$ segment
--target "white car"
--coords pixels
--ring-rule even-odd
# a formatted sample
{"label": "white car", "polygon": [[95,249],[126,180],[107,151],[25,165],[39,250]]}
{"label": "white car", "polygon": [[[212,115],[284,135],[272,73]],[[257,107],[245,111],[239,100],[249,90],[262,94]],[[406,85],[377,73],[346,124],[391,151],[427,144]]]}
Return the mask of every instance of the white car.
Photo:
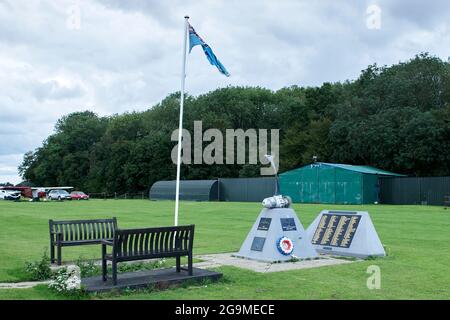
{"label": "white car", "polygon": [[21,192],[8,190],[0,190],[0,199],[7,200],[20,200],[20,198]]}
{"label": "white car", "polygon": [[47,200],[60,200],[58,201],[65,200],[72,200],[71,196],[66,190],[62,190],[58,189],[59,190],[51,190],[47,195]]}

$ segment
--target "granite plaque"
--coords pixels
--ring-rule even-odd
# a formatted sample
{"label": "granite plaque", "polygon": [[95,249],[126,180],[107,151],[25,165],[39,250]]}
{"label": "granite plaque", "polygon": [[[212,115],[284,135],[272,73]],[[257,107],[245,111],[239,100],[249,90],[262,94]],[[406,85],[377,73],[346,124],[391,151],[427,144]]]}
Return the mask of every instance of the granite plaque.
{"label": "granite plaque", "polygon": [[257,230],[265,231],[269,230],[269,229],[271,222],[272,219],[270,218],[261,218],[258,226]]}
{"label": "granite plaque", "polygon": [[283,232],[284,231],[295,231],[297,230],[295,222],[296,221],[292,218],[280,218],[280,220]]}
{"label": "granite plaque", "polygon": [[266,239],[262,237],[254,237],[251,247],[251,250],[256,251],[261,251],[263,250],[264,244]]}

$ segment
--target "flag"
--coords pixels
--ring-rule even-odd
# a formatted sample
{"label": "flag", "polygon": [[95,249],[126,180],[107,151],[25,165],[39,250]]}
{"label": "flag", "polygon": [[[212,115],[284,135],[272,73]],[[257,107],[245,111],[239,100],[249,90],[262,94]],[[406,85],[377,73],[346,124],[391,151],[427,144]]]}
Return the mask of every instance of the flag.
{"label": "flag", "polygon": [[212,65],[216,66],[217,68],[220,72],[228,77],[230,74],[222,64],[217,58],[210,47],[206,44],[204,40],[199,36],[193,27],[189,24],[189,53],[190,53],[193,47],[197,45],[201,45],[206,56],[208,60],[211,64]]}

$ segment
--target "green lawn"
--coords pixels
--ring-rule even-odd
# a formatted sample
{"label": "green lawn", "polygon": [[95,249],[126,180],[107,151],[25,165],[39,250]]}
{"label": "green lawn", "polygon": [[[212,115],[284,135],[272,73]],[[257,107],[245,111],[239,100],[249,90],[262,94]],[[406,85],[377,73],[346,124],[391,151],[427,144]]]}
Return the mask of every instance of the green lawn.
{"label": "green lawn", "polygon": [[[217,269],[225,274],[223,280],[217,283],[151,292],[132,292],[123,294],[93,295],[86,297],[92,299],[329,299],[450,299],[450,210],[445,210],[441,207],[423,206],[397,206],[377,205],[355,206],[331,205],[297,205],[293,206],[306,229],[321,209],[360,209],[369,211],[379,235],[389,255],[385,258],[329,267],[264,274],[231,267],[222,267]],[[37,260],[48,245],[48,219],[64,219],[97,218],[117,216],[120,227],[139,227],[173,225],[173,202],[153,202],[146,200],[91,200],[87,201],[37,203],[0,201],[0,282],[14,282],[26,279],[23,271],[24,261]],[[261,208],[259,203],[182,202],[180,209],[180,224],[195,223],[196,229],[194,254],[238,251]],[[63,298],[52,293],[44,285],[30,289],[0,289],[0,299],[58,299]],[[63,260],[75,260],[81,256],[88,258],[100,258],[100,246],[83,246],[63,249]],[[381,268],[381,290],[369,290],[365,284],[368,278],[367,267],[374,264]]]}

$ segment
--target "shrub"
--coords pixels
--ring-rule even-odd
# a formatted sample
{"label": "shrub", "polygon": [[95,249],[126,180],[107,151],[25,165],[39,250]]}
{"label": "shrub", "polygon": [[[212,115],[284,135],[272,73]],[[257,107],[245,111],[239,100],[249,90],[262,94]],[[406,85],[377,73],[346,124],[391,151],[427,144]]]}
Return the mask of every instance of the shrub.
{"label": "shrub", "polygon": [[44,250],[43,254],[40,260],[38,261],[30,262],[26,262],[25,267],[25,271],[29,276],[31,280],[46,280],[51,278],[52,272],[50,266],[50,259],[47,254],[47,250]]}
{"label": "shrub", "polygon": [[76,261],[76,265],[80,268],[80,274],[82,278],[97,275],[100,273],[100,269],[97,265],[96,267],[94,260],[85,260],[81,257]]}

